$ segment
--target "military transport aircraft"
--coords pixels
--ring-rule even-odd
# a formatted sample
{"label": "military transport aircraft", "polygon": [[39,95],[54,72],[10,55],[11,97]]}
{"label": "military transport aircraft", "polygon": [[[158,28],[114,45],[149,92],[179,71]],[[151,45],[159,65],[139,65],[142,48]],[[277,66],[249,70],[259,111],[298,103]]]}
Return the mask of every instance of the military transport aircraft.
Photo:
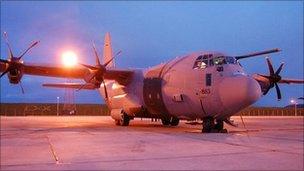
{"label": "military transport aircraft", "polygon": [[18,84],[24,74],[42,76],[71,78],[84,80],[85,84],[74,83],[52,84],[45,84],[42,86],[61,88],[89,89],[93,90],[98,89],[111,111],[111,116],[115,121],[117,125],[127,126],[131,120],[136,117],[157,118],[161,119],[163,125],[178,126],[180,118],[189,120],[202,119],[202,132],[226,132],[227,130],[223,128],[223,122],[233,125],[229,118],[236,113],[257,101],[262,95],[266,95],[271,88],[275,87],[277,94],[277,98],[281,100],[281,93],[277,83],[304,83],[304,80],[288,79],[281,78],[280,73],[283,67],[283,62],[276,71],[268,57],[266,59],[269,70],[269,75],[255,74],[253,76],[247,75],[238,61],[247,58],[281,51],[279,49],[275,49],[238,56],[231,56],[218,52],[198,52],[176,58],[167,62],[148,69],[118,69],[114,67],[114,58],[118,55],[112,56],[112,50],[110,36],[109,32],[105,35],[104,50],[103,58],[104,64],[101,64],[98,54],[94,45],[94,52],[97,64],[93,65],[81,64],[77,67],[69,68],[57,66],[48,66],[28,64],[24,63],[21,59],[31,48],[38,44],[38,42],[32,43],[28,49],[18,57],[14,56],[7,38],[7,34],[5,32],[4,37],[9,50],[9,56],[7,60],[1,58],[0,65],[1,77],[7,73],[9,82],[13,84]]}

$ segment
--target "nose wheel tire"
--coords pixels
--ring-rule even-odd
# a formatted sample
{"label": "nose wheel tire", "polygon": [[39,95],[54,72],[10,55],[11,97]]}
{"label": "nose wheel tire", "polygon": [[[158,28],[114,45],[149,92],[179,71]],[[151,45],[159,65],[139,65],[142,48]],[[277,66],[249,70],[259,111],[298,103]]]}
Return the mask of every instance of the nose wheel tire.
{"label": "nose wheel tire", "polygon": [[223,128],[224,124],[222,120],[217,120],[215,125],[214,128],[218,130],[223,130]]}
{"label": "nose wheel tire", "polygon": [[169,118],[162,118],[161,120],[163,125],[165,126],[169,126],[169,125],[173,126],[177,126],[179,123],[179,119],[176,117],[173,117]]}
{"label": "nose wheel tire", "polygon": [[123,113],[121,119],[119,120],[115,120],[115,124],[121,126],[128,126],[131,119],[126,113]]}
{"label": "nose wheel tire", "polygon": [[203,119],[203,124],[202,122],[203,127],[202,132],[204,133],[208,133],[212,132],[212,129],[213,131],[215,126],[214,122],[214,118],[212,117],[206,117],[204,118]]}
{"label": "nose wheel tire", "polygon": [[212,117],[206,117],[204,118],[203,119],[203,125],[202,123],[203,127],[202,132],[205,133],[227,133],[227,130],[222,128],[224,124],[222,120],[216,120],[216,124],[214,121],[214,118]]}

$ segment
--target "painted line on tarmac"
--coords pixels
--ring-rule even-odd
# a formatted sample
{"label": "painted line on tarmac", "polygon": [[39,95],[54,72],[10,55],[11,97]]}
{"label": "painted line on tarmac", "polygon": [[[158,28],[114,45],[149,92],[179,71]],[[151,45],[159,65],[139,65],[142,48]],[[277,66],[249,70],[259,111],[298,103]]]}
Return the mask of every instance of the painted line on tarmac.
{"label": "painted line on tarmac", "polygon": [[46,137],[47,141],[48,141],[51,152],[54,159],[57,165],[58,163],[59,165],[59,159],[57,155],[51,142],[49,137],[47,135]]}

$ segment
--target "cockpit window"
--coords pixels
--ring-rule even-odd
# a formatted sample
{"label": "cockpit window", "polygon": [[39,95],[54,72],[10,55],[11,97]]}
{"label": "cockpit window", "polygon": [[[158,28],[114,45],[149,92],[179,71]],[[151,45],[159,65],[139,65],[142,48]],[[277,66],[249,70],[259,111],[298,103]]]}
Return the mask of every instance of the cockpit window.
{"label": "cockpit window", "polygon": [[207,67],[208,63],[207,62],[209,61],[205,60],[201,60],[203,61],[200,60],[198,61],[196,61],[193,67],[195,69],[203,69]]}
{"label": "cockpit window", "polygon": [[202,55],[198,57],[197,58],[194,64],[193,69],[203,69],[207,67],[208,65],[208,53],[207,55],[203,55],[202,57]]}
{"label": "cockpit window", "polygon": [[228,64],[237,64],[237,62],[235,58],[233,57],[231,57],[227,56],[226,59]]}
{"label": "cockpit window", "polygon": [[217,57],[212,60],[214,60],[214,64],[217,65],[221,65],[226,64],[226,60],[225,57]]}
{"label": "cockpit window", "polygon": [[197,57],[194,64],[193,69],[203,69],[208,67],[209,66],[219,65],[230,64],[238,64],[238,63],[234,57],[225,56],[221,56],[215,57],[211,54],[204,54],[206,55],[201,55]]}
{"label": "cockpit window", "polygon": [[209,66],[213,66],[214,64],[213,59],[210,59],[209,62]]}

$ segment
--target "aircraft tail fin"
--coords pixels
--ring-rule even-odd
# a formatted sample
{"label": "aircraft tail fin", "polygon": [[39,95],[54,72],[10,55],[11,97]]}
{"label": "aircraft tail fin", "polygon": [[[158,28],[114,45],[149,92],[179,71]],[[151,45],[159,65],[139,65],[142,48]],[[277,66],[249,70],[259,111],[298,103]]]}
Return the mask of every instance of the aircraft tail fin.
{"label": "aircraft tail fin", "polygon": [[105,35],[104,43],[103,56],[103,63],[106,63],[111,60],[111,59],[113,60],[106,66],[109,68],[114,68],[115,66],[115,61],[116,60],[111,58],[113,58],[112,48],[111,41],[110,33],[108,31]]}

